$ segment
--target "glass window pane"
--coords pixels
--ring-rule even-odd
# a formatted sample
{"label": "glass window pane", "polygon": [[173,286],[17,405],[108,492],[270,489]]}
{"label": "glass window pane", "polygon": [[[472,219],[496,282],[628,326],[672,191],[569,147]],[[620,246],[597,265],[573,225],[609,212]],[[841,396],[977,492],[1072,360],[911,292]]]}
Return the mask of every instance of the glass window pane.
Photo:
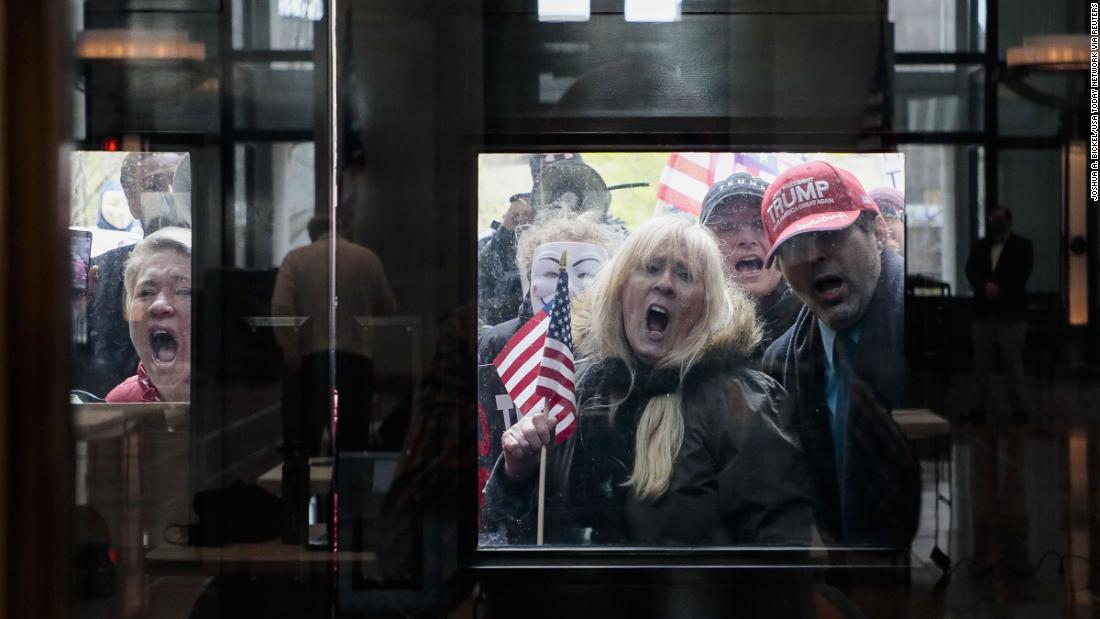
{"label": "glass window pane", "polygon": [[1006,52],[1008,48],[1022,45],[1026,37],[1063,34],[1085,34],[1089,20],[1085,10],[1088,5],[1079,3],[1060,2],[1035,3],[1031,2],[1000,2],[999,7],[999,46],[998,55],[1002,60],[1006,58]]}
{"label": "glass window pane", "polygon": [[[239,129],[312,129],[314,124],[314,66],[312,62],[293,62],[278,61],[267,63],[238,63],[234,65],[234,126]],[[270,96],[276,92],[280,96]]]}
{"label": "glass window pane", "polygon": [[909,276],[922,276],[932,281],[948,284],[953,294],[965,293],[968,289],[963,269],[966,256],[958,254],[958,247],[968,247],[970,238],[978,233],[971,226],[972,214],[983,179],[980,147],[961,147],[937,145],[903,145],[899,150],[905,154],[906,168],[905,196],[906,200],[906,271]]}
{"label": "glass window pane", "polygon": [[[873,51],[880,46],[881,22],[866,14],[815,15],[754,13],[684,14],[681,22],[660,25],[626,23],[621,14],[593,14],[590,22],[557,24],[552,29],[524,15],[501,12],[485,16],[485,105],[488,118],[516,117],[613,118],[650,116],[661,118],[723,116],[736,119],[775,118],[787,123],[810,116],[849,118],[863,113],[866,92],[877,87]],[[393,36],[395,45],[404,35],[387,21],[373,20],[369,13],[356,15],[353,31],[372,33],[352,40],[357,49],[368,51]],[[801,52],[811,49],[833,49],[831,57]],[[839,79],[852,86],[844,90],[832,87]],[[813,115],[803,105],[809,99],[816,101]],[[775,75],[784,75],[783,88],[776,88]],[[369,63],[354,63],[369,69]]]}
{"label": "glass window pane", "polygon": [[888,20],[894,24],[894,47],[897,52],[953,52],[980,51],[984,50],[985,28],[985,0],[891,0],[888,4]]}
{"label": "glass window pane", "polygon": [[76,87],[82,94],[74,106],[75,123],[82,135],[97,139],[104,135],[156,131],[213,133],[219,130],[218,100],[221,84],[219,77],[219,18],[217,14],[196,12],[130,12],[99,7],[87,7],[76,21],[74,52],[76,60]]}
{"label": "glass window pane", "polygon": [[[496,327],[519,328],[539,291],[553,294],[561,252],[536,244],[537,208],[603,204],[598,219],[613,231],[577,242],[619,268],[622,248],[659,212],[696,219],[709,190],[736,170],[773,184],[773,223],[801,209],[821,208],[819,226],[838,219],[825,205],[849,177],[776,181],[780,173],[812,155],[849,169],[866,188],[902,190],[902,209],[881,207],[890,240],[904,238],[905,264],[888,252],[889,272],[952,294],[905,305],[907,346],[925,336],[923,375],[897,373],[952,417],[973,374],[945,375],[967,363],[972,293],[963,268],[972,239],[984,233],[986,153],[980,145],[903,145],[896,154],[874,152],[891,133],[942,133],[980,143],[985,120],[982,64],[890,65],[893,52],[971,52],[983,50],[986,0],[780,0],[683,0],[674,24],[626,23],[621,0],[594,0],[586,23],[539,24],[533,0],[427,3],[367,0],[66,0],[74,9],[74,148],[69,219],[72,303],[77,616],[207,616],[239,605],[255,616],[446,615],[456,601],[473,614],[511,615],[499,592],[527,597],[521,588],[491,587],[504,570],[466,570],[470,561],[523,561],[545,568],[543,549],[474,548],[515,544],[481,528],[492,508],[478,512],[516,403],[482,387],[504,382],[482,346]],[[673,552],[677,563],[742,561],[741,548],[714,554],[699,549],[787,539],[756,534],[738,509],[676,510],[653,539],[618,524],[661,506],[630,496],[622,465],[636,456],[638,398],[594,431],[612,436],[606,446],[589,442],[592,470],[579,469],[578,514],[558,506],[560,562],[649,561],[635,551],[562,554],[565,541],[594,546],[701,536]],[[1001,150],[995,175],[1000,202],[1017,210],[1017,230],[1036,241],[1029,307],[1054,315],[1061,297],[1060,170],[1057,150]],[[682,494],[770,500],[841,463],[820,449],[811,474],[799,473],[801,448],[761,417],[774,446],[744,469],[758,444],[687,427],[694,448],[681,452],[704,472]],[[192,230],[191,279],[187,325],[140,327],[142,300],[125,293],[125,255],[159,223],[185,220]],[[1015,488],[1012,470],[1038,471],[1058,489],[1068,484],[1060,444],[1005,448],[1024,433],[973,433],[938,419],[939,439],[966,443],[955,455],[961,495]],[[731,264],[698,228],[708,260],[669,261],[664,243],[641,265],[698,288],[692,268],[710,268],[708,302],[724,275],[747,287],[764,279],[781,293],[755,293],[759,308],[797,311],[798,299],[765,260],[765,243],[755,239]],[[667,404],[686,381],[662,367],[624,376],[653,360],[607,352],[597,399],[630,393]],[[920,520],[911,548],[914,600],[925,592],[923,558],[968,527],[944,514],[925,459]],[[1002,135],[1057,135],[1058,114],[1007,88],[998,94]],[[669,327],[692,330],[680,309],[635,302],[631,335],[660,341]],[[135,200],[122,173],[127,151],[177,156],[169,180],[153,175]],[[768,190],[730,185],[728,219],[714,224],[713,234],[766,236],[759,210],[738,211],[739,200]],[[853,248],[872,264],[873,221],[788,240],[787,256],[854,235],[869,242]],[[1030,28],[1054,29],[1072,19],[1062,8],[1030,21],[1019,3],[1001,5],[1005,45]],[[802,273],[801,288],[841,302],[851,291],[844,276]],[[91,402],[129,380],[132,394],[184,402],[144,402],[123,410]],[[740,372],[742,358],[707,352],[690,371]],[[324,8],[335,4],[339,71],[328,72]],[[1026,83],[1073,99],[1079,95],[1056,77],[1036,76]],[[1062,531],[1034,526],[1029,550],[1056,546]],[[794,528],[809,535],[815,492],[805,492]],[[162,370],[187,352],[187,391]],[[606,419],[591,398],[577,397],[581,423]],[[575,600],[622,606],[597,585]],[[681,421],[693,424],[721,408],[694,404]],[[135,263],[135,277],[158,297],[160,272],[140,279],[146,265]],[[956,563],[981,549],[965,538],[950,551]],[[814,540],[829,544],[847,533],[838,514],[834,527]],[[495,304],[511,313],[480,321],[478,311]],[[540,273],[516,262],[528,252],[547,269]],[[979,518],[963,497],[956,506],[962,520]],[[1020,500],[1029,511],[1048,502],[1042,493]],[[507,291],[478,286],[500,274]],[[112,305],[109,332],[97,304]],[[976,473],[989,453],[1004,460]],[[829,494],[849,480],[827,478]],[[1057,319],[1041,332],[1055,342]],[[821,411],[820,398],[796,412]],[[555,492],[574,481],[557,476]],[[1002,498],[985,506],[1018,507]]]}
{"label": "glass window pane", "polygon": [[[1009,149],[999,153],[999,204],[1013,211],[1012,230],[1032,240],[1034,255],[1034,266],[1027,288],[1033,293],[1056,295],[1060,289],[1064,251],[1061,245],[1064,221],[1062,189],[1060,184],[1063,174],[1062,152],[1058,149],[1032,150]],[[1053,304],[1056,299],[1046,299]]]}
{"label": "glass window pane", "polygon": [[312,50],[314,33],[323,17],[324,5],[323,0],[232,0],[233,48],[248,50]]}
{"label": "glass window pane", "polygon": [[898,131],[915,132],[978,131],[982,130],[983,70],[976,65],[897,65],[895,71],[894,129]]}
{"label": "glass window pane", "polygon": [[1003,135],[1054,136],[1062,133],[1062,108],[1068,108],[1074,101],[1086,101],[1084,90],[1085,82],[1083,76],[1056,72],[1027,75],[1009,72],[998,91],[998,116],[999,132]]}
{"label": "glass window pane", "polygon": [[315,167],[313,143],[246,143],[236,145],[234,160],[236,170],[234,192],[234,264],[241,268],[270,268],[279,266],[290,249],[310,243],[306,225],[315,214]]}

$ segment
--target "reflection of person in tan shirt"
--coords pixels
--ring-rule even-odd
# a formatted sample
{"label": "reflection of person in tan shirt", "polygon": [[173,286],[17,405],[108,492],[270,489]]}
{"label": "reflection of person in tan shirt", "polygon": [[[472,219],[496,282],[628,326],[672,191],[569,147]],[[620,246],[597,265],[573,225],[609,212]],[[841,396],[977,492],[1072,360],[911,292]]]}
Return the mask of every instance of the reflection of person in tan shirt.
{"label": "reflection of person in tan shirt", "polygon": [[[331,241],[328,216],[318,215],[309,222],[308,229],[312,244],[289,251],[279,270],[272,299],[272,315],[309,318],[296,332],[290,329],[276,329],[276,335],[287,365],[294,369],[302,356],[329,350],[330,257]],[[392,315],[396,308],[395,299],[384,272],[383,264],[373,251],[338,236],[336,243],[336,293],[337,299],[335,349],[371,357],[363,327],[355,321],[356,317]]]}
{"label": "reflection of person in tan shirt", "polygon": [[[386,278],[382,262],[372,250],[338,236],[335,241],[336,318],[335,323],[335,368],[330,367],[330,263],[333,240],[329,231],[330,219],[322,214],[309,221],[308,228],[312,244],[289,251],[279,270],[271,303],[272,316],[307,318],[298,329],[275,328],[275,336],[282,350],[287,374],[284,404],[288,433],[297,435],[309,453],[317,454],[318,441],[330,415],[328,391],[331,373],[335,372],[335,384],[340,396],[340,429],[338,433],[338,448],[364,449],[371,415],[370,402],[373,389],[373,366],[367,331],[356,318],[393,314],[396,309],[395,298]],[[305,424],[306,433],[301,435],[301,424]],[[294,415],[294,411],[303,411],[303,416]]]}

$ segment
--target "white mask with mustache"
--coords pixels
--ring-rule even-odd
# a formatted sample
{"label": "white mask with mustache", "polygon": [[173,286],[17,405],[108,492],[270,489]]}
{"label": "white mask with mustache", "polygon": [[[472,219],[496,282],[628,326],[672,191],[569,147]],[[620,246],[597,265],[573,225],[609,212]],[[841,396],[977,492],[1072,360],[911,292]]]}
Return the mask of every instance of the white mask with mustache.
{"label": "white mask with mustache", "polygon": [[552,300],[555,295],[560,268],[560,259],[563,252],[567,252],[567,271],[569,278],[570,296],[573,297],[582,292],[589,286],[595,275],[610,258],[606,248],[590,243],[578,242],[551,242],[538,246],[534,251],[530,276],[530,294],[532,305],[535,311]]}

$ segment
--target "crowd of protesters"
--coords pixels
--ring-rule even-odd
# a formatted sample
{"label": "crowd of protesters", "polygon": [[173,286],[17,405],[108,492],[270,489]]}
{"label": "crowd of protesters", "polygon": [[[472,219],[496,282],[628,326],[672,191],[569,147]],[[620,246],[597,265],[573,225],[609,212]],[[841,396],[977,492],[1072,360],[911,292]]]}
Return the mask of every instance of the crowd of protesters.
{"label": "crowd of protesters", "polygon": [[[912,542],[918,521],[920,490],[918,462],[891,411],[905,405],[903,340],[904,236],[902,194],[885,188],[868,192],[851,172],[824,161],[810,161],[784,170],[771,183],[739,171],[709,187],[698,218],[659,215],[630,232],[610,216],[611,195],[597,173],[576,155],[532,156],[532,191],[514,196],[504,218],[479,248],[479,363],[487,369],[538,309],[551,307],[558,271],[568,269],[574,339],[576,427],[562,442],[555,439],[555,421],[544,414],[519,415],[479,426],[492,448],[482,460],[482,543],[528,545],[544,534],[547,543],[646,545],[805,545],[816,539],[827,545],[904,549]],[[479,371],[480,391],[498,395],[506,390]],[[585,260],[586,270],[558,263],[561,252]],[[539,498],[546,505],[544,531],[535,532]],[[547,448],[544,490],[537,483],[542,448]]]}

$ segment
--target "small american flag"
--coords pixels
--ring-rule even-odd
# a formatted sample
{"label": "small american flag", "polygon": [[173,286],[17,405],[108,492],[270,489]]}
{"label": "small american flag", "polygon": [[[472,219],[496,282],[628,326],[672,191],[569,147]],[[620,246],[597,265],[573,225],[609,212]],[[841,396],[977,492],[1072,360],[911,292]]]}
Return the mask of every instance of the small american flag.
{"label": "small american flag", "polygon": [[575,398],[573,341],[571,333],[571,312],[567,273],[564,268],[565,256],[563,252],[563,267],[560,272],[555,296],[550,305],[549,326],[545,341],[544,352],[535,395],[545,398],[549,417],[555,425],[556,442],[561,443],[576,429],[576,403]]}
{"label": "small american flag", "polygon": [[558,287],[554,299],[541,309],[514,334],[493,362],[508,394],[512,399],[520,418],[532,413],[542,414],[544,401],[548,404],[550,417],[555,423],[558,443],[566,439],[575,428],[574,364],[573,359],[568,286],[568,274],[563,270],[559,276]]}
{"label": "small american flag", "polygon": [[549,320],[549,313],[552,303],[541,309],[512,336],[493,362],[505,388],[512,400],[520,417],[527,415],[542,402],[542,397],[536,394],[537,381],[541,367]]}

